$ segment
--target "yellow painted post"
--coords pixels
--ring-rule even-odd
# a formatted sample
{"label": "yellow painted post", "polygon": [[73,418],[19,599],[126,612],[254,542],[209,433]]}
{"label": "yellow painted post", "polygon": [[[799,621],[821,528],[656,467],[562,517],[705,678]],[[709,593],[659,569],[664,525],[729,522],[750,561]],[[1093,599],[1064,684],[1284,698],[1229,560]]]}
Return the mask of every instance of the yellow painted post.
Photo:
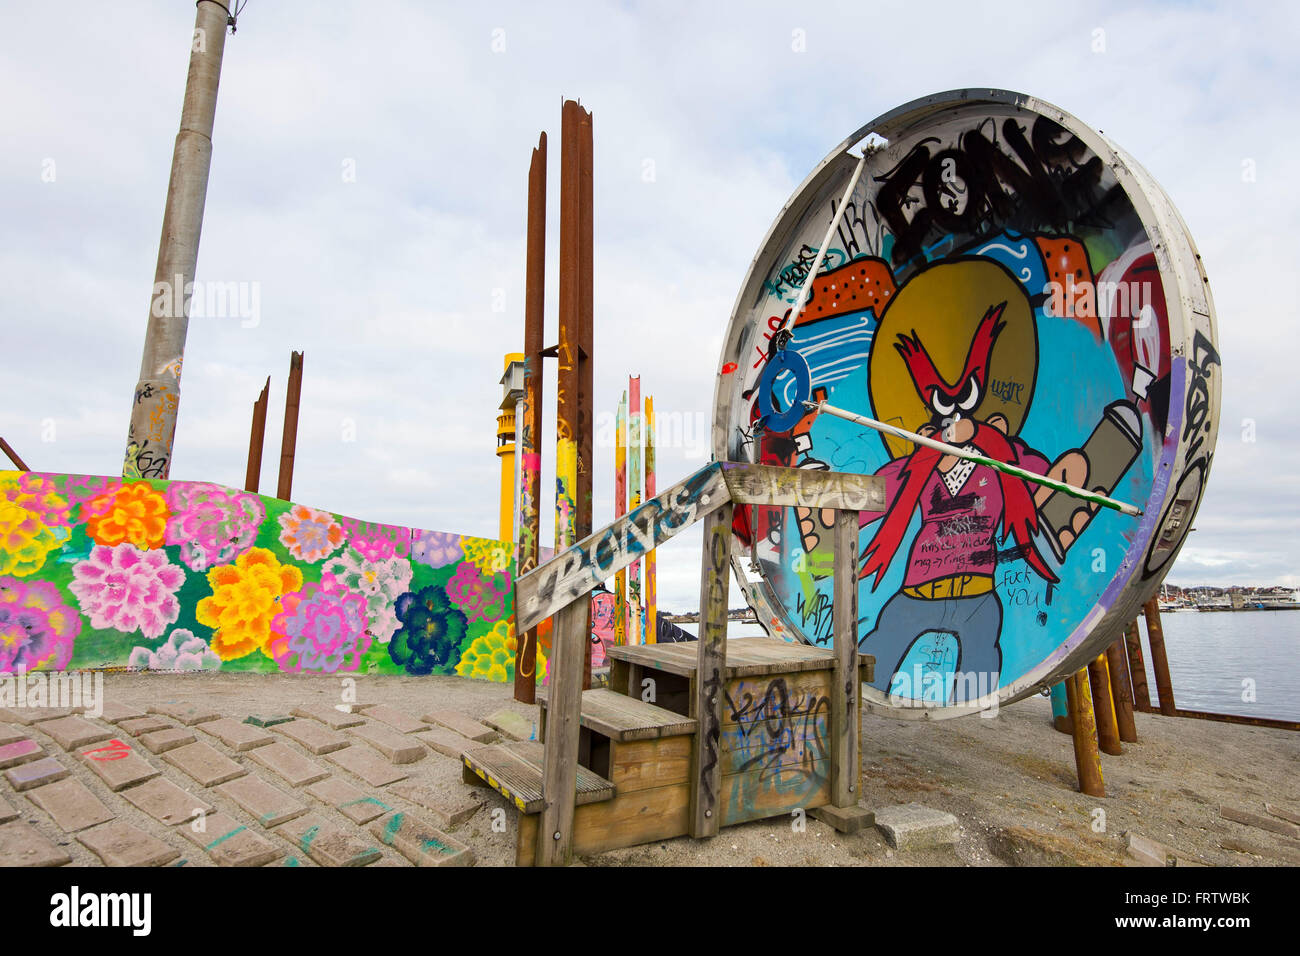
{"label": "yellow painted post", "polygon": [[1090,796],[1105,797],[1105,791],[1099,756],[1095,721],[1086,667],[1066,678],[1068,705],[1073,727],[1073,741],[1079,787],[1080,791]]}

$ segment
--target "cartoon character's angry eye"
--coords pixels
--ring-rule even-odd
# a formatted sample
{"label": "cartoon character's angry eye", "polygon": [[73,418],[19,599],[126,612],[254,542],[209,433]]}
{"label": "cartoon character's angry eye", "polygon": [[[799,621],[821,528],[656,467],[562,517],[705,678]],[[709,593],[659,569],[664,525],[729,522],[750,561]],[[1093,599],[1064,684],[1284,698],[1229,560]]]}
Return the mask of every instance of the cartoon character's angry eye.
{"label": "cartoon character's angry eye", "polygon": [[976,378],[973,374],[968,380],[966,387],[960,395],[954,396],[949,395],[939,388],[933,388],[931,395],[931,407],[940,415],[945,417],[951,415],[956,410],[969,413],[978,405],[980,396],[980,387]]}

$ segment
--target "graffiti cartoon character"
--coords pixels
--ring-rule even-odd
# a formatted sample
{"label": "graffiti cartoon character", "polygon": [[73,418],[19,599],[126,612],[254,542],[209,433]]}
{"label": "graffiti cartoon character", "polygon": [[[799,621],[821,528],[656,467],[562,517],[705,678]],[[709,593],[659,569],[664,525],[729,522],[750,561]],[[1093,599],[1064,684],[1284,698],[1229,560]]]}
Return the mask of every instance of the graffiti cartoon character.
{"label": "graffiti cartoon character", "polygon": [[[997,690],[1002,661],[1000,642],[1003,613],[994,578],[999,560],[1022,558],[1032,573],[1052,585],[1059,580],[1035,544],[1035,535],[1055,535],[1050,548],[1059,560],[1091,518],[1095,506],[1083,505],[1081,519],[1059,530],[1040,519],[1040,508],[1055,496],[1052,490],[982,464],[888,437],[892,460],[875,472],[887,482],[887,511],[862,513],[861,526],[879,523],[861,558],[860,577],[879,587],[919,511],[920,528],[912,539],[900,590],[883,605],[872,629],[860,642],[861,650],[877,657],[876,687],[912,698],[930,697],[925,688],[911,688],[904,661],[955,644],[955,661],[947,674],[949,702],[970,701]],[[1024,288],[994,262],[973,260],[936,266],[914,276],[882,316],[876,339],[879,346],[891,341],[896,357],[883,348],[873,349],[870,386],[878,417],[971,452],[1072,483],[1084,484],[1090,468],[1083,449],[1069,450],[1053,463],[1017,436],[1032,397],[1037,360],[1035,326]],[[1017,388],[994,387],[994,373],[1004,383],[1012,380]],[[999,549],[1010,538],[1009,554]]]}

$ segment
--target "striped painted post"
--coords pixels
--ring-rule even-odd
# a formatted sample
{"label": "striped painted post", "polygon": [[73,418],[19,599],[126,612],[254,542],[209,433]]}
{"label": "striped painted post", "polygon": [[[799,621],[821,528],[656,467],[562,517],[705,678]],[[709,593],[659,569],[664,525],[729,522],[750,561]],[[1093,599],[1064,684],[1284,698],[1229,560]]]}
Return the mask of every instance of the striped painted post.
{"label": "striped painted post", "polygon": [[[645,577],[646,615],[645,643],[652,644],[657,642],[657,601],[656,556],[653,549],[647,553]],[[649,395],[645,400],[645,463],[645,495],[647,501],[656,497],[655,450],[653,398]]]}
{"label": "striped painted post", "polygon": [[[615,488],[615,518],[621,518],[626,514],[627,494],[627,430],[628,396],[626,390],[622,395],[618,408],[616,419]],[[627,625],[626,570],[622,569],[615,574],[614,599],[614,645],[623,645],[627,643],[626,635]]]}
{"label": "striped painted post", "polygon": [[[642,420],[639,376],[629,376],[628,421],[629,425],[628,440],[629,459],[628,468],[629,512],[635,511],[642,504]],[[628,602],[630,614],[627,641],[629,645],[644,643],[642,632],[642,616],[641,561],[636,559],[628,568]]]}

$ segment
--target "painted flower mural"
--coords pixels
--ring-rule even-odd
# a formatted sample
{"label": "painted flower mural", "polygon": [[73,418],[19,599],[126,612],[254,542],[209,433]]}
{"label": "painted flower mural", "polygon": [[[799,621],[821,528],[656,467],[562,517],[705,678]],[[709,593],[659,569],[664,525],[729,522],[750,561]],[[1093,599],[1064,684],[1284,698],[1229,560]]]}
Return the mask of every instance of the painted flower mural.
{"label": "painted flower mural", "polygon": [[220,669],[221,660],[210,648],[208,643],[188,629],[178,628],[172,631],[167,640],[154,651],[146,647],[138,646],[133,649],[128,660],[128,665],[133,668],[164,671],[183,672]]}
{"label": "painted flower mural", "polygon": [[215,567],[206,575],[214,593],[198,602],[195,615],[199,623],[214,629],[211,642],[212,650],[224,661],[246,656],[256,650],[265,650],[271,638],[271,622],[279,612],[281,595],[301,589],[303,582],[302,571],[295,566],[282,564],[269,549],[253,548],[238,556],[234,564]]}
{"label": "painted flower mural", "polygon": [[0,674],[13,673],[20,668],[28,670],[61,670],[67,665],[72,655],[74,643],[83,625],[77,611],[65,604],[56,586],[50,582],[38,580],[25,581],[14,577],[0,577]]}
{"label": "painted flower mural", "polygon": [[410,555],[411,529],[375,523],[361,522],[348,518],[342,519],[344,531],[350,545],[354,549],[367,560],[377,562],[397,557],[404,559]]}
{"label": "painted flower mural", "polygon": [[[232,670],[271,673],[336,674],[450,674],[495,681],[512,679],[515,647],[511,613],[514,566],[510,543],[355,520],[322,510],[204,482],[0,471],[0,671],[124,666],[151,671]],[[549,630],[540,628],[539,680],[545,673]]]}
{"label": "painted flower mural", "polygon": [[[514,680],[517,645],[514,624],[509,620],[501,620],[496,623],[490,632],[473,640],[462,656],[455,670],[458,675],[478,679],[508,683]],[[546,657],[538,656],[537,661],[539,682],[546,683]]]}
{"label": "painted flower mural", "polygon": [[466,616],[449,603],[443,589],[431,585],[416,592],[407,592],[398,598],[395,609],[402,626],[393,637],[389,645],[389,655],[411,675],[427,675],[433,673],[450,673],[460,653],[460,645],[466,634]]}
{"label": "painted flower mural", "polygon": [[331,577],[327,584],[308,583],[302,590],[288,593],[281,598],[281,610],[271,622],[273,634],[267,650],[283,672],[315,672],[332,673],[339,670],[356,670],[361,657],[370,646],[371,638],[366,632],[367,622],[366,599],[361,595],[347,590]]}
{"label": "painted flower mural", "polygon": [[193,571],[206,571],[216,565],[229,562],[253,546],[265,516],[265,509],[259,496],[208,483],[172,482],[167,495],[167,503],[173,513],[166,526],[165,544],[179,546],[182,561]]}
{"label": "painted flower mural", "polygon": [[334,553],[343,542],[343,529],[331,513],[314,509],[301,505],[293,505],[288,512],[280,516],[278,520],[282,529],[279,540],[295,559],[313,564]]}
{"label": "painted flower mural", "polygon": [[467,561],[459,566],[447,585],[447,594],[464,613],[470,621],[495,620],[504,616],[511,594],[511,581],[508,573],[493,574],[485,578],[476,566]]}
{"label": "painted flower mural", "polygon": [[166,526],[170,513],[165,498],[146,482],[141,481],[111,487],[84,505],[81,509],[87,535],[98,544],[113,546],[128,542],[143,550],[163,547]]}
{"label": "painted flower mural", "polygon": [[466,537],[462,539],[465,559],[478,568],[483,575],[488,576],[511,569],[513,560],[509,544],[505,542],[479,538]]}
{"label": "painted flower mural", "polygon": [[412,577],[410,562],[397,558],[369,560],[349,545],[341,554],[326,561],[322,566],[322,581],[329,574],[342,586],[365,595],[370,634],[382,643],[387,643],[399,626],[394,606],[397,600],[409,587]]}
{"label": "painted flower mural", "polygon": [[160,638],[166,627],[178,619],[180,607],[176,593],[185,579],[184,571],[169,562],[165,553],[159,550],[142,551],[133,544],[123,543],[115,546],[94,545],[88,558],[75,564],[69,589],[77,598],[81,609],[94,628],[108,628],[127,633],[138,631],[147,638]]}
{"label": "painted flower mural", "polygon": [[457,562],[463,557],[462,538],[454,534],[434,531],[424,531],[415,535],[412,546],[412,558],[430,567],[439,568]]}
{"label": "painted flower mural", "polygon": [[51,552],[63,546],[70,538],[69,511],[66,499],[57,493],[56,485],[45,476],[28,473],[7,473],[0,477],[0,574],[29,575],[41,570]]}

